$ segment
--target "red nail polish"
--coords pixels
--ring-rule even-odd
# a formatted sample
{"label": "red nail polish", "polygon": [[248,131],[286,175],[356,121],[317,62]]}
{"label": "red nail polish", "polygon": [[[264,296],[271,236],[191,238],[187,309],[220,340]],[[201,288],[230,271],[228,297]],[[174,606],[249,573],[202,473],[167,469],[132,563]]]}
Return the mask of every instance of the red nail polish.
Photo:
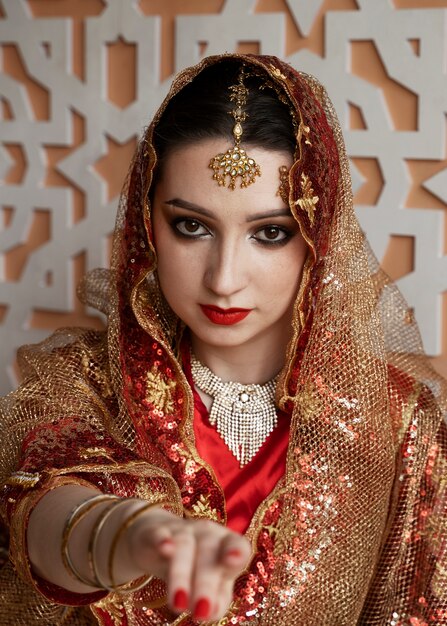
{"label": "red nail polish", "polygon": [[232,549],[226,552],[226,555],[234,558],[243,556],[242,555],[241,552],[239,549]]}
{"label": "red nail polish", "polygon": [[208,618],[210,614],[210,603],[208,599],[204,598],[200,598],[196,603],[194,608],[193,619],[199,619],[203,620]]}
{"label": "red nail polish", "polygon": [[175,593],[173,601],[174,606],[176,610],[182,611],[186,610],[188,608],[189,600],[188,593],[183,589],[178,589]]}

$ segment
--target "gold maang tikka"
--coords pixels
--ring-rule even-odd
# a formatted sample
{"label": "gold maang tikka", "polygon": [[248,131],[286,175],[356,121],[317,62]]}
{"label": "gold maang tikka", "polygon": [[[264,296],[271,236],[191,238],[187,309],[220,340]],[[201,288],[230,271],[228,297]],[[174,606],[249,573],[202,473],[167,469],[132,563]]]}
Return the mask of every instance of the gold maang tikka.
{"label": "gold maang tikka", "polygon": [[235,103],[235,108],[229,112],[233,117],[235,122],[232,132],[234,137],[235,144],[224,153],[220,153],[211,159],[209,166],[214,170],[213,179],[217,181],[220,186],[226,186],[226,178],[229,178],[228,186],[231,190],[235,188],[237,178],[241,177],[240,187],[243,188],[255,182],[255,177],[261,175],[261,171],[259,165],[250,157],[246,153],[240,146],[241,139],[243,132],[242,124],[246,119],[248,115],[244,109],[247,102],[248,90],[244,83],[245,72],[243,66],[240,71],[237,84],[229,87],[231,93],[230,100]]}

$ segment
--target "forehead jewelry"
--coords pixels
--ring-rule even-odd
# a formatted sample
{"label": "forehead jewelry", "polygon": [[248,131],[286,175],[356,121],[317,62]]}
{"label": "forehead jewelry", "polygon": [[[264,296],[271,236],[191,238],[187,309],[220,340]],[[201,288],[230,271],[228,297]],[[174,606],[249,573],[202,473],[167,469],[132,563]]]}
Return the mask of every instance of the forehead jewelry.
{"label": "forehead jewelry", "polygon": [[252,158],[247,155],[245,151],[240,145],[243,132],[242,123],[247,119],[248,115],[244,108],[247,102],[248,90],[244,84],[245,71],[242,66],[238,79],[238,83],[229,87],[230,93],[230,100],[235,103],[235,108],[229,112],[233,117],[235,123],[232,131],[234,139],[234,146],[230,148],[224,153],[220,153],[211,159],[209,166],[214,172],[213,179],[217,181],[220,186],[225,186],[227,177],[229,178],[228,187],[233,190],[236,185],[236,179],[240,177],[240,188],[246,187],[254,182],[256,177],[261,175],[261,171],[259,166]]}
{"label": "forehead jewelry", "polygon": [[254,457],[277,424],[277,415],[274,400],[277,376],[263,385],[255,384],[244,385],[237,382],[224,382],[196,358],[194,354],[191,354],[191,369],[194,385],[212,397],[213,401],[209,415],[210,424],[216,427],[217,431],[242,468]]}

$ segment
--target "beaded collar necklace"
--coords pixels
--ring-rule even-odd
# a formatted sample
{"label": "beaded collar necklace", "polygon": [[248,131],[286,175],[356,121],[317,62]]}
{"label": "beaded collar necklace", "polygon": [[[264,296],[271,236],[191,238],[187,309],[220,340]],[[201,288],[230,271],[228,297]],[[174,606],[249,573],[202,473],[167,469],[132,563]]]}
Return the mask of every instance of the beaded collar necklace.
{"label": "beaded collar necklace", "polygon": [[263,385],[255,384],[244,385],[237,382],[224,382],[202,363],[191,352],[191,369],[193,382],[198,388],[213,398],[212,405],[209,414],[209,420],[238,461],[241,468],[253,458],[277,424],[277,415],[274,401],[277,376]]}

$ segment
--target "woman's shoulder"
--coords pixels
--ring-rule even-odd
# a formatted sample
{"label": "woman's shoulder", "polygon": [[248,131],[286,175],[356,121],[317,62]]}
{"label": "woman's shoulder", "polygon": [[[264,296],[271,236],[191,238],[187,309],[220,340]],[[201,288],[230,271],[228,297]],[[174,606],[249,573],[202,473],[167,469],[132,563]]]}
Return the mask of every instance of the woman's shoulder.
{"label": "woman's shoulder", "polygon": [[99,330],[91,328],[75,327],[67,327],[58,329],[40,343],[24,345],[18,350],[17,361],[23,386],[28,382],[58,380],[59,384],[64,386],[69,385],[81,380],[97,386],[100,382],[105,391],[110,387],[110,365],[107,334],[107,328]]}
{"label": "woman's shoulder", "polygon": [[40,360],[44,361],[52,359],[59,361],[69,357],[78,358],[89,353],[103,353],[107,348],[107,328],[99,329],[80,327],[63,327],[56,330],[50,335],[39,343],[31,344],[25,344],[18,349],[18,353],[19,366],[22,366],[22,360],[38,363],[36,362]]}

